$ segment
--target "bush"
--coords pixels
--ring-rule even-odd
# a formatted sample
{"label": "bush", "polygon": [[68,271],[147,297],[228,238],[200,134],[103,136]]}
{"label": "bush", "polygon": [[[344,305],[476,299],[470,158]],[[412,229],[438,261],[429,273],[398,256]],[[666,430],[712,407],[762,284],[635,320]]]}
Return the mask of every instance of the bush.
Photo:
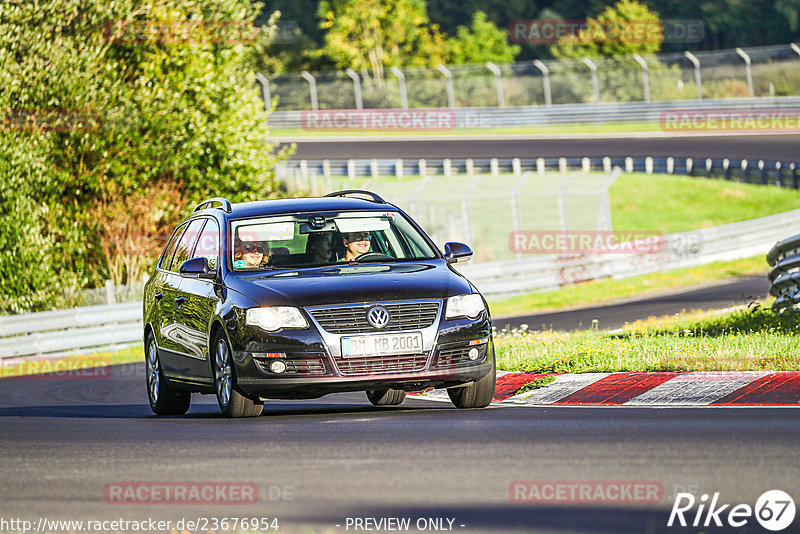
{"label": "bush", "polygon": [[[46,306],[47,299],[71,289],[99,285],[107,275],[119,283],[130,283],[141,274],[142,264],[122,261],[110,251],[120,249],[109,241],[109,225],[123,224],[126,232],[146,240],[153,230],[153,221],[139,215],[121,216],[133,205],[145,212],[165,214],[158,222],[159,232],[175,224],[183,215],[184,205],[208,196],[226,195],[233,201],[277,197],[273,165],[287,155],[267,143],[266,114],[255,81],[251,53],[260,37],[252,32],[256,9],[248,0],[126,0],[110,3],[100,0],[55,0],[45,3],[0,4],[0,85],[0,110],[4,110],[0,139],[0,171],[4,188],[0,195],[0,241],[3,245],[0,293],[6,311],[32,310]],[[144,247],[150,262],[156,249]],[[175,195],[160,195],[155,192],[174,189]]]}

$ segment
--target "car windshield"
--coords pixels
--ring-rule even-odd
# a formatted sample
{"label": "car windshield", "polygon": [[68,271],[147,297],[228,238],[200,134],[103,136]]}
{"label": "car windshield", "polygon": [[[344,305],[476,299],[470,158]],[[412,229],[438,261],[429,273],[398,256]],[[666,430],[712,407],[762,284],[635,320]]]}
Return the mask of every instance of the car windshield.
{"label": "car windshield", "polygon": [[372,262],[435,259],[437,254],[421,234],[399,211],[372,211],[367,212],[324,212],[274,216],[231,221],[231,233],[233,240],[231,263],[234,271],[247,271],[280,268],[299,268],[353,262]]}

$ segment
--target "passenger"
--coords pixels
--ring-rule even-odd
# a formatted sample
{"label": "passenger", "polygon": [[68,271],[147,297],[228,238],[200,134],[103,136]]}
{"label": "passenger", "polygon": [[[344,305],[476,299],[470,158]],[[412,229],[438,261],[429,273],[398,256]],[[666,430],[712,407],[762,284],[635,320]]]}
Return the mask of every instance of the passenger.
{"label": "passenger", "polygon": [[353,261],[358,257],[371,251],[370,250],[372,235],[368,232],[352,232],[343,234],[343,242],[345,249],[345,256],[344,261]]}
{"label": "passenger", "polygon": [[309,235],[306,245],[306,256],[309,262],[313,264],[325,264],[331,262],[332,250],[332,232],[316,232]]}
{"label": "passenger", "polygon": [[264,242],[246,241],[238,241],[234,257],[234,268],[265,268],[270,258],[270,251],[268,243]]}

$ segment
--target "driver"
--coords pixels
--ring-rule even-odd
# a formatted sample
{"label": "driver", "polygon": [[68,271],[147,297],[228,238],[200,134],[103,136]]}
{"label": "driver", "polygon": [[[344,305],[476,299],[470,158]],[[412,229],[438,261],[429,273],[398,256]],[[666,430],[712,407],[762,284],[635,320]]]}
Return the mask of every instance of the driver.
{"label": "driver", "polygon": [[343,242],[345,249],[345,254],[344,261],[353,261],[358,257],[369,252],[371,244],[370,242],[372,237],[369,232],[352,232],[343,234]]}
{"label": "driver", "polygon": [[247,241],[241,241],[237,239],[235,247],[234,262],[233,264],[234,268],[266,268],[270,257],[270,249],[267,242]]}

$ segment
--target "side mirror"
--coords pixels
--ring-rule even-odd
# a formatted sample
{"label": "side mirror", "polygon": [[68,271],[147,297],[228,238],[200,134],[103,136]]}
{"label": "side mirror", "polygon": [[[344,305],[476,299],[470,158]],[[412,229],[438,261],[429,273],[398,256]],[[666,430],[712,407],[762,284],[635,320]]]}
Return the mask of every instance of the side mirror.
{"label": "side mirror", "polygon": [[216,271],[210,268],[207,258],[203,257],[197,257],[186,261],[181,265],[179,269],[181,276],[189,278],[216,279],[217,274]]}
{"label": "side mirror", "polygon": [[444,245],[444,253],[447,263],[455,263],[471,259],[473,253],[469,246],[465,244],[456,242],[449,242]]}

